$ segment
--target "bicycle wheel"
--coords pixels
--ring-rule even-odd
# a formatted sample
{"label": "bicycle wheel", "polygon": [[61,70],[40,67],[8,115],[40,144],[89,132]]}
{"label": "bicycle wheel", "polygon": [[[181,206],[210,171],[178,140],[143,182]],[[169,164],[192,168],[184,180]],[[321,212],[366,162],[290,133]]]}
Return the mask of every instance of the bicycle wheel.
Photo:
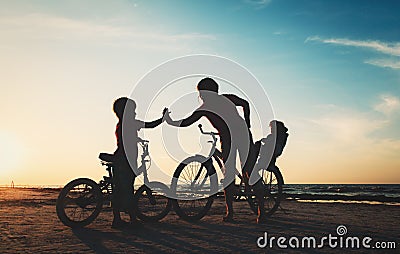
{"label": "bicycle wheel", "polygon": [[199,220],[205,216],[211,207],[216,193],[218,189],[217,176],[211,160],[206,160],[206,158],[199,155],[186,158],[176,169],[171,184],[171,193],[173,196],[173,202],[175,210],[178,216],[183,219],[190,222]]}
{"label": "bicycle wheel", "polygon": [[[264,193],[264,207],[267,217],[271,216],[278,208],[282,199],[283,179],[282,175],[279,169],[260,169],[258,172],[261,177]],[[254,213],[258,214],[258,203],[255,195],[253,193],[248,195],[247,199],[251,209]]]}
{"label": "bicycle wheel", "polygon": [[164,184],[160,182],[150,182],[149,184],[143,185],[136,191],[135,196],[135,211],[138,218],[143,221],[152,222],[158,221],[164,218],[169,212],[171,208],[172,204],[169,198],[169,188]]}
{"label": "bicycle wheel", "polygon": [[70,227],[83,227],[94,221],[99,214],[102,208],[103,200],[101,191],[97,183],[90,179],[84,178],[79,178],[70,182],[61,190],[56,203],[56,210],[58,217],[63,224]]}

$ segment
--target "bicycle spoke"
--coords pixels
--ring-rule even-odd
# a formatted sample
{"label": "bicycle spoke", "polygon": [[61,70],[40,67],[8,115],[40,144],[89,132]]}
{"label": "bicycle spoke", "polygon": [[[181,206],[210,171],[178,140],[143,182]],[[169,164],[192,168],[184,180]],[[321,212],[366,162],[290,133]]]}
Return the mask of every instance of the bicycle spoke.
{"label": "bicycle spoke", "polygon": [[[102,206],[101,193],[102,195],[100,188],[97,187],[97,184],[89,179],[80,178],[82,179],[77,179],[71,182],[66,186],[64,188],[60,194],[56,207],[57,209],[57,214],[61,221],[66,225],[71,227],[84,225],[90,223],[97,215],[99,213]],[[98,189],[95,189],[96,186]]]}
{"label": "bicycle spoke", "polygon": [[[281,201],[282,193],[282,187],[283,181],[279,171],[273,171],[266,169],[262,169],[258,172],[261,177],[262,182],[264,190],[264,209],[268,216],[272,215],[278,208]],[[258,203],[255,195],[250,193],[247,198],[251,208],[257,214],[258,207]]]}

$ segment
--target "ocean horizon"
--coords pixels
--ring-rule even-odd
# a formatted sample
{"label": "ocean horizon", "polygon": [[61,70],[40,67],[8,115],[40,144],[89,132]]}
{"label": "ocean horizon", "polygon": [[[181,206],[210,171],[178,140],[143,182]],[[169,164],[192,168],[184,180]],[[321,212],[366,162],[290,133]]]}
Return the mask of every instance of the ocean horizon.
{"label": "ocean horizon", "polygon": [[[373,204],[377,204],[400,205],[400,184],[285,184],[283,187],[284,198],[305,202],[345,202]],[[16,183],[15,188],[25,188],[48,189],[61,189],[64,185],[17,185]],[[8,187],[9,189],[12,185],[0,185],[3,188]],[[139,184],[134,186],[136,190],[141,185]]]}

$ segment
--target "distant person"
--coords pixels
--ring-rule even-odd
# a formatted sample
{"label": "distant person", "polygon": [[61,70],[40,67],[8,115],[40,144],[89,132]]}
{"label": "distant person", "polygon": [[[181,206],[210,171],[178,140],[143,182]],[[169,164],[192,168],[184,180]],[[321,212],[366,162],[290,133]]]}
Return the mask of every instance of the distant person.
{"label": "distant person", "polygon": [[112,204],[114,217],[112,224],[113,227],[120,227],[125,225],[128,223],[121,219],[120,212],[125,210],[129,214],[131,223],[135,223],[136,219],[134,212],[134,204],[133,200],[134,188],[134,183],[136,176],[137,168],[138,146],[137,148],[138,132],[141,128],[154,128],[162,123],[162,117],[152,122],[144,122],[136,119],[136,104],[134,100],[125,97],[121,97],[114,102],[113,109],[118,119],[115,133],[117,141],[117,148],[114,154],[114,161],[117,165],[114,169],[113,181],[114,189]]}
{"label": "distant person", "polygon": [[[220,136],[220,141],[222,153],[222,159],[225,166],[223,183],[226,206],[226,214],[223,218],[223,221],[229,222],[233,221],[233,197],[235,190],[234,181],[236,173],[236,163],[237,153],[239,153],[240,162],[243,166],[247,159],[250,149],[253,145],[253,141],[252,134],[250,130],[250,110],[249,103],[245,100],[233,94],[218,94],[219,86],[212,78],[204,78],[198,83],[197,88],[199,95],[203,102],[201,106],[194,111],[190,116],[184,119],[173,121],[170,117],[168,111],[165,116],[167,124],[179,127],[186,127],[191,125],[197,121],[202,117],[206,117],[218,131]],[[244,119],[238,113],[236,106],[243,107]]]}

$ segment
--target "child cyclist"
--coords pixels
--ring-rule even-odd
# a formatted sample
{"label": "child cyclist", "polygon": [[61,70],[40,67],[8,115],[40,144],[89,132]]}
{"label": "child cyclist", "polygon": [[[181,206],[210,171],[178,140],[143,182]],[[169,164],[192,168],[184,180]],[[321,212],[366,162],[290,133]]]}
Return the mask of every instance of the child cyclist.
{"label": "child cyclist", "polygon": [[116,99],[113,105],[113,109],[118,119],[115,133],[117,141],[117,148],[114,154],[114,161],[116,164],[113,174],[113,198],[112,203],[114,219],[113,217],[112,227],[117,228],[129,224],[121,219],[120,212],[128,212],[131,224],[137,221],[134,212],[134,205],[133,201],[134,187],[134,183],[137,171],[137,163],[138,149],[137,145],[138,135],[138,131],[142,128],[153,128],[161,124],[163,120],[163,117],[151,122],[145,122],[136,119],[136,105],[135,101],[126,97]]}

